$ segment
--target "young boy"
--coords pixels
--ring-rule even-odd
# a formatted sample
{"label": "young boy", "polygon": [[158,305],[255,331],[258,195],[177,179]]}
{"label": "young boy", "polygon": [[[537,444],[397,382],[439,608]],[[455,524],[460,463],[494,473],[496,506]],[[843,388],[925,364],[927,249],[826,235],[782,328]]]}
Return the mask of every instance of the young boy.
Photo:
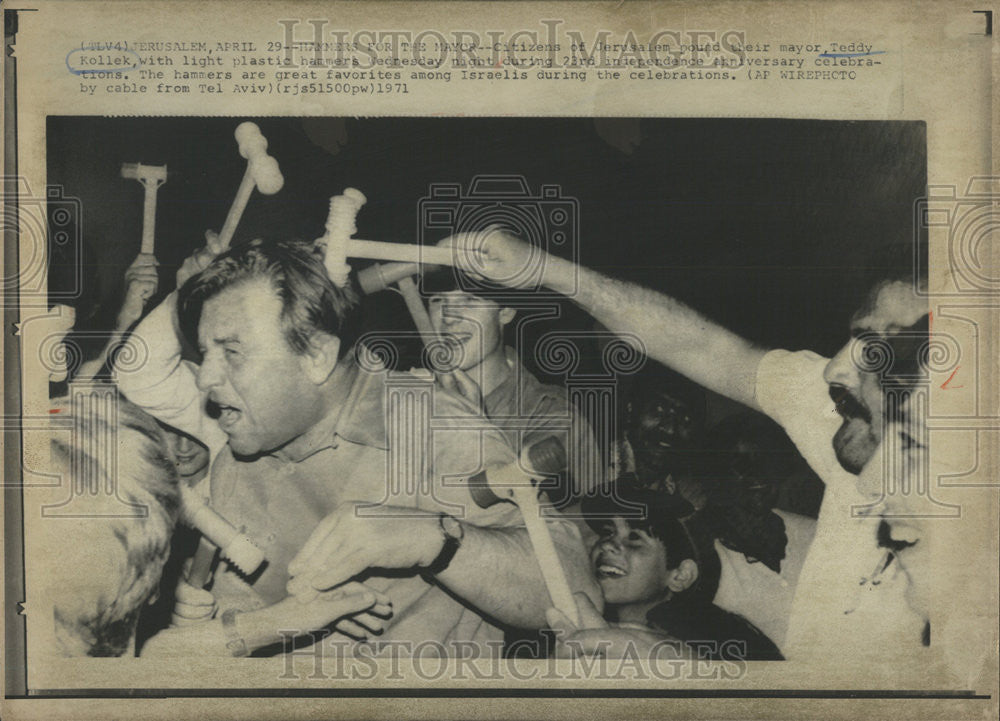
{"label": "young boy", "polygon": [[603,652],[609,656],[625,653],[629,644],[641,653],[660,641],[672,639],[681,642],[680,654],[711,659],[748,660],[780,660],[784,658],[771,640],[742,617],[715,606],[711,601],[718,586],[719,561],[709,538],[703,538],[689,503],[677,497],[641,489],[616,488],[614,494],[587,497],[582,510],[598,537],[591,550],[592,569],[605,597],[605,624],[581,608],[583,630],[568,628],[564,618],[551,614],[554,626],[570,632],[561,645],[560,655],[583,655]]}

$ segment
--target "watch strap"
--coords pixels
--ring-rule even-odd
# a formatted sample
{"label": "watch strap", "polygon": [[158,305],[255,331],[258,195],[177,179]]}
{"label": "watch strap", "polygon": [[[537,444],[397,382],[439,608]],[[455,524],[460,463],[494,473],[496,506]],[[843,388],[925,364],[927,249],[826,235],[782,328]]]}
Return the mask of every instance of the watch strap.
{"label": "watch strap", "polygon": [[221,616],[222,627],[226,638],[226,646],[233,657],[243,657],[248,656],[250,652],[245,641],[236,626],[236,614],[240,612],[236,609],[227,609]]}
{"label": "watch strap", "polygon": [[[458,520],[446,513],[441,512],[438,517],[438,523],[443,539],[443,545],[438,555],[426,570],[432,574],[438,574],[447,568],[460,547],[465,533]],[[452,522],[460,530],[457,535],[449,531],[447,524]]]}

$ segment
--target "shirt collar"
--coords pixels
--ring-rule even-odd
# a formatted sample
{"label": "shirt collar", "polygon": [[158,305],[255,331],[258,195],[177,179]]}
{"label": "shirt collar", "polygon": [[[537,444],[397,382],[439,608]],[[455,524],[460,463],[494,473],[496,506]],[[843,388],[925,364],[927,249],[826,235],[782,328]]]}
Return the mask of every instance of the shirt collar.
{"label": "shirt collar", "polygon": [[338,364],[333,373],[333,385],[335,393],[331,411],[295,441],[293,452],[286,447],[271,454],[284,460],[297,463],[325,449],[338,447],[337,438],[387,451],[388,445],[385,427],[384,397],[383,393],[385,370],[373,372],[359,367],[353,352],[349,352]]}
{"label": "shirt collar", "polygon": [[483,399],[488,415],[493,415],[493,409],[499,408],[503,404],[517,397],[517,387],[521,389],[521,403],[526,406],[533,406],[520,409],[527,415],[532,415],[538,410],[537,406],[546,398],[555,398],[550,389],[524,367],[514,349],[510,347],[505,347],[505,356],[508,372],[504,379]]}

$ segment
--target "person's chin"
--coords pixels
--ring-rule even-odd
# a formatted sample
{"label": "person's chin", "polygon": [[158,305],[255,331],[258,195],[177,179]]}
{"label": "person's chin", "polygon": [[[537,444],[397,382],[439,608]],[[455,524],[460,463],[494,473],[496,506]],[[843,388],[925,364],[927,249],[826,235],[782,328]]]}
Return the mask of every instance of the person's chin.
{"label": "person's chin", "polygon": [[255,456],[261,452],[260,444],[253,439],[236,435],[230,435],[228,443],[232,452],[235,456],[244,457]]}
{"label": "person's chin", "polygon": [[858,475],[873,456],[877,447],[877,442],[871,434],[870,425],[861,419],[854,418],[845,420],[833,437],[833,446],[837,459],[843,468],[850,473]]}

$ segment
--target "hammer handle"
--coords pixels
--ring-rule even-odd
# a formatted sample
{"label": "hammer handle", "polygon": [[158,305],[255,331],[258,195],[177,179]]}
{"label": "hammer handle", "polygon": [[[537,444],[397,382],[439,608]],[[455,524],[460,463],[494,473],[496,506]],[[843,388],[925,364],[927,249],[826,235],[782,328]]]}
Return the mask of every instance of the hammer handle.
{"label": "hammer handle", "polygon": [[156,200],[159,183],[153,182],[143,182],[145,191],[143,221],[143,227],[141,245],[141,252],[145,254],[154,254],[154,239],[156,208]]}
{"label": "hammer handle", "polygon": [[378,260],[439,265],[455,266],[456,262],[451,248],[434,246],[427,246],[357,239],[350,238],[346,242],[346,258],[362,258]]}
{"label": "hammer handle", "polygon": [[187,582],[192,586],[199,589],[204,588],[211,575],[212,568],[218,548],[203,536],[199,541],[199,545],[193,558],[191,567],[188,574]]}
{"label": "hammer handle", "polygon": [[540,513],[536,486],[524,483],[523,478],[522,483],[511,487],[513,498],[519,508],[553,605],[562,612],[579,628],[580,623],[575,600],[553,542],[548,526]]}
{"label": "hammer handle", "polygon": [[423,303],[412,277],[406,276],[398,281],[397,285],[425,346],[429,344],[437,338],[437,334],[432,325],[426,308]]}
{"label": "hammer handle", "polygon": [[223,250],[227,248],[255,187],[255,179],[251,169],[248,165],[234,200],[218,238],[219,247]]}

